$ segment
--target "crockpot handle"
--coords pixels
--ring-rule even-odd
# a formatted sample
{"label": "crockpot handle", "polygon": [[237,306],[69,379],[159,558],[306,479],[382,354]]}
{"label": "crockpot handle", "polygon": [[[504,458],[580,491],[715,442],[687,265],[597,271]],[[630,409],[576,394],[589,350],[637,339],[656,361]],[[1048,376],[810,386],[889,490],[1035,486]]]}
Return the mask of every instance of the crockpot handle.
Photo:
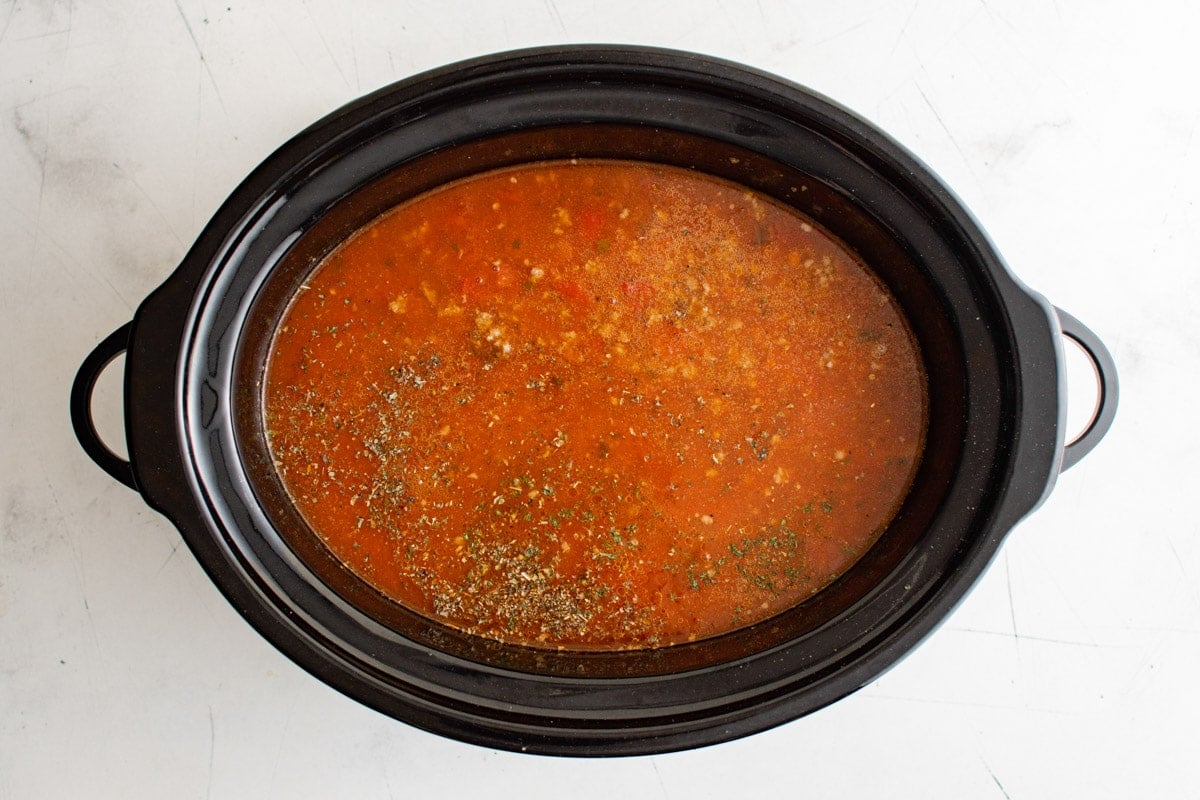
{"label": "crockpot handle", "polygon": [[1055,309],[1063,334],[1077,343],[1091,360],[1099,382],[1098,400],[1091,419],[1085,430],[1065,446],[1060,472],[1068,469],[1089,453],[1104,436],[1112,425],[1118,402],[1119,389],[1115,362],[1106,347],[1092,331],[1070,314],[1057,307]]}
{"label": "crockpot handle", "polygon": [[70,399],[70,411],[73,427],[78,441],[93,461],[112,477],[134,490],[138,490],[131,462],[121,458],[105,445],[97,432],[91,412],[91,404],[94,388],[99,376],[111,361],[127,349],[133,322],[129,322],[115,331],[98,344],[81,365],[73,383]]}

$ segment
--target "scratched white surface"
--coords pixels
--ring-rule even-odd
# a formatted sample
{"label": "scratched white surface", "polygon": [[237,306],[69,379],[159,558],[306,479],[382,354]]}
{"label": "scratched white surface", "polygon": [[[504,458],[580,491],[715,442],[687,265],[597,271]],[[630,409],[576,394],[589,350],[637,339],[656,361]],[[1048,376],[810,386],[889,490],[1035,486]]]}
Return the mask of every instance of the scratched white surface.
{"label": "scratched white surface", "polygon": [[[806,797],[1184,798],[1200,796],[1200,525],[1197,521],[1200,259],[1200,13],[1192,3],[992,2],[567,2],[341,2],[145,1],[113,3],[0,0],[0,610],[0,797],[453,797],[481,789],[491,797],[738,797],[767,792]],[[1020,277],[1098,330],[1115,352],[1124,384],[1117,424],[1101,447],[1061,479],[1049,502],[1013,532],[991,570],[939,632],[885,677],[831,708],[762,735],[692,753],[603,761],[548,759],[488,751],[425,734],[351,702],[292,665],[248,627],[207,580],[170,525],[87,461],[68,430],[68,385],[81,358],[167,276],[222,199],[273,148],[313,120],[370,89],[456,59],[520,46],[585,41],[644,43],[702,51],[748,63],[814,87],[873,120],[931,164],[974,210]],[[119,437],[119,380],[108,374],[97,404],[102,426]]]}

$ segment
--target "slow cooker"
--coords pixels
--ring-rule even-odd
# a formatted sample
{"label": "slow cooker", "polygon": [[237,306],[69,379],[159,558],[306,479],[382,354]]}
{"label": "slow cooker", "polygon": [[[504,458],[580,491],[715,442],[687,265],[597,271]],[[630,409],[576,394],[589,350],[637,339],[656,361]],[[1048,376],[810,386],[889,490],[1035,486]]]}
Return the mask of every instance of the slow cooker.
{"label": "slow cooker", "polygon": [[[969,212],[923,164],[874,126],[803,87],[739,65],[693,54],[635,47],[580,46],[526,50],[467,61],[401,81],[345,106],[296,135],[253,171],[220,208],[172,275],[82,363],[71,394],[71,416],[80,443],[96,463],[172,521],[212,580],[249,623],[298,665],[355,700],[422,729],[485,746],[538,753],[587,756],[653,753],[702,746],[752,733],[806,715],[865,685],[903,657],[943,620],[979,578],[1014,525],[1044,500],[1058,476],[1096,446],[1114,419],[1118,384],[1113,360],[1095,334],[1015,279]],[[763,192],[817,221],[857,252],[898,299],[920,345],[928,378],[929,424],[924,456],[902,508],[871,550],[829,587],[787,612],[719,637],[669,647],[619,652],[572,652],[506,645],[451,629],[400,607],[349,573],[320,545],[293,535],[297,516],[284,497],[266,490],[272,467],[264,441],[258,383],[278,318],[302,276],[280,264],[317,263],[341,241],[397,203],[451,181],[499,167],[572,157],[646,161],[697,170]],[[1085,433],[1065,443],[1063,336],[1081,345],[1100,376],[1100,400]],[[104,366],[123,351],[127,461],[110,452],[91,419],[91,391]]]}

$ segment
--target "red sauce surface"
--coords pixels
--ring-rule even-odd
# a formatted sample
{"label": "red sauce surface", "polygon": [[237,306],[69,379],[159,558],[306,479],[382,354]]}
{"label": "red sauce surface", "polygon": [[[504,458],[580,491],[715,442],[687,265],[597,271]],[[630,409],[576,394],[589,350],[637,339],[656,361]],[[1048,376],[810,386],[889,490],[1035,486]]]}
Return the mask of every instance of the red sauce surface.
{"label": "red sauce surface", "polygon": [[656,647],[719,634],[763,619],[809,598],[853,564],[886,528],[910,486],[926,426],[925,379],[918,350],[894,299],[848,248],[793,210],[739,186],[677,168],[627,162],[583,161],[534,164],[475,176],[411,199],[364,227],[325,258],[293,300],[276,331],[263,389],[268,443],[284,487],[315,532],[348,568],[396,602],[444,623],[485,637],[536,646],[591,649]]}

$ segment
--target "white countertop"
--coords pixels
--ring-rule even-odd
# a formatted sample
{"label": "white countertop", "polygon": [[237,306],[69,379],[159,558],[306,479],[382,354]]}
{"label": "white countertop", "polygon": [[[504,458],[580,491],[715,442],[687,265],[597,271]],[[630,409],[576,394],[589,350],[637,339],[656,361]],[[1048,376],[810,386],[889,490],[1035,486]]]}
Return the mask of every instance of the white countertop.
{"label": "white countertop", "polygon": [[[0,0],[0,548],[0,797],[463,797],[516,798],[812,796],[958,798],[1184,798],[1200,794],[1200,518],[1193,508],[1200,436],[1192,409],[1200,386],[1200,135],[1200,12],[1193,3],[991,2],[824,3],[516,0],[489,2],[245,3],[240,0],[89,3]],[[1090,325],[1110,346],[1121,370],[1122,400],[1115,427],[1097,450],[1061,478],[1047,503],[1013,531],[988,574],[938,632],[883,678],[825,710],[763,734],[694,752],[594,762],[492,752],[429,735],[360,706],[295,667],[249,627],[206,578],[172,526],[86,459],[70,431],[66,407],[69,384],[83,356],[169,274],[219,203],[257,163],[297,130],[357,96],[426,68],[507,48],[565,42],[642,43],[699,51],[750,64],[812,87],[864,115],[918,154],[960,194],[1021,279]],[[96,409],[105,432],[120,438],[119,379],[112,369],[102,382]]]}

